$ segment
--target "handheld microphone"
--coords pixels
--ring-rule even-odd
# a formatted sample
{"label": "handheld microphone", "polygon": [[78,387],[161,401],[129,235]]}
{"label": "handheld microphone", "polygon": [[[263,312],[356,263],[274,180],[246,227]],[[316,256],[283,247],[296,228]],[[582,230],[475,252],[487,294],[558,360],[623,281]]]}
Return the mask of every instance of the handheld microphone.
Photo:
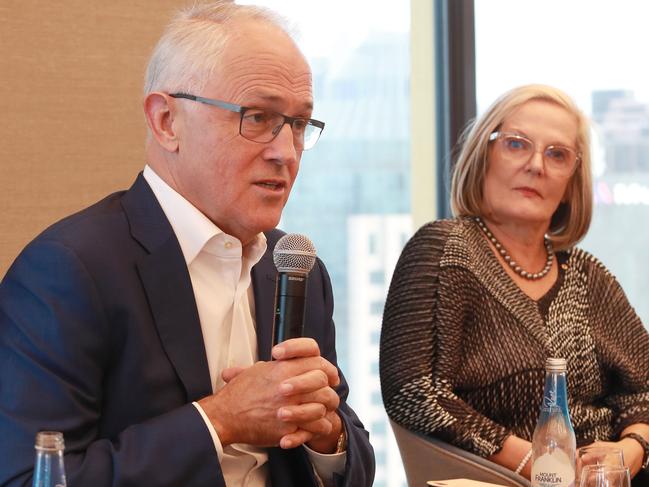
{"label": "handheld microphone", "polygon": [[306,236],[298,234],[285,234],[277,243],[273,252],[273,259],[278,272],[276,281],[275,304],[275,312],[273,326],[273,346],[290,338],[302,337],[303,333],[307,277],[316,260],[316,251],[314,245]]}

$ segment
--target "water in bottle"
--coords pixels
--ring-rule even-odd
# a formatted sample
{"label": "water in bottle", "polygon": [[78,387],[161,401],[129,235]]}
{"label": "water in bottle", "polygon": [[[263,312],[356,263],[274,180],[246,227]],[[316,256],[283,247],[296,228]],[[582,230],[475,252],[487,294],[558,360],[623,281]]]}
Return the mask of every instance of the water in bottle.
{"label": "water in bottle", "polygon": [[575,482],[575,466],[576,444],[574,431],[570,420],[567,402],[566,367],[566,360],[558,358],[547,358],[546,363],[546,372],[544,392],[539,417],[532,441],[532,467],[531,482],[533,487],[573,487]]}
{"label": "water in bottle", "polygon": [[66,487],[66,480],[63,456],[64,446],[63,436],[61,432],[43,431],[37,434],[35,443],[36,457],[33,478],[33,487]]}

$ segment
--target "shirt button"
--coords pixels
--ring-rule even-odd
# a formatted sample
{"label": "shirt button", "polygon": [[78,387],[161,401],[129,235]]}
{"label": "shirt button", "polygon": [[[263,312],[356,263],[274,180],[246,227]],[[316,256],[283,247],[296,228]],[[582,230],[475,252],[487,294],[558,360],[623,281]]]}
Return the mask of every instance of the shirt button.
{"label": "shirt button", "polygon": [[226,241],[224,245],[226,249],[230,249],[232,246],[232,242],[228,241]]}

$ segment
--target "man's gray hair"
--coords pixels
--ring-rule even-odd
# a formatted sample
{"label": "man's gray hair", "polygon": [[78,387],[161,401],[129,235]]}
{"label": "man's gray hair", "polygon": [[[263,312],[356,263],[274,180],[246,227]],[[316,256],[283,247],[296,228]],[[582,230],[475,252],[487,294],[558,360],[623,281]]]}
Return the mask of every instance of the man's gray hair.
{"label": "man's gray hair", "polygon": [[218,65],[223,50],[238,22],[249,20],[265,23],[275,26],[289,35],[291,31],[286,20],[271,10],[263,7],[235,4],[233,0],[219,0],[206,4],[197,4],[178,12],[168,25],[153,51],[147,67],[144,86],[144,96],[154,91],[173,92],[191,92],[200,93]]}

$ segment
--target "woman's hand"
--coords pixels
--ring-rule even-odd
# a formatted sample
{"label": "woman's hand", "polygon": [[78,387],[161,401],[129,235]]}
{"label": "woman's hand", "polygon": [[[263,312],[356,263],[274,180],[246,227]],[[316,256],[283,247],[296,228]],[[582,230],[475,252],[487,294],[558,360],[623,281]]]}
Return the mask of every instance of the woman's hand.
{"label": "woman's hand", "polygon": [[[631,438],[625,438],[615,442],[610,442],[598,441],[582,448],[594,447],[615,448],[622,451],[624,460],[625,466],[629,467],[631,477],[634,477],[638,473],[641,468],[644,455],[644,451],[641,445],[635,440]],[[581,468],[579,464],[577,468]]]}
{"label": "woman's hand", "polygon": [[[513,471],[515,471],[520,463],[531,449],[531,442],[510,434],[506,439],[501,450],[489,457],[489,460]],[[531,477],[531,471],[532,461],[530,457],[519,474],[529,480]]]}
{"label": "woman's hand", "polygon": [[641,469],[644,456],[644,450],[641,444],[632,438],[626,438],[620,439],[617,443],[623,451],[625,464],[630,468],[631,477],[634,477]]}

